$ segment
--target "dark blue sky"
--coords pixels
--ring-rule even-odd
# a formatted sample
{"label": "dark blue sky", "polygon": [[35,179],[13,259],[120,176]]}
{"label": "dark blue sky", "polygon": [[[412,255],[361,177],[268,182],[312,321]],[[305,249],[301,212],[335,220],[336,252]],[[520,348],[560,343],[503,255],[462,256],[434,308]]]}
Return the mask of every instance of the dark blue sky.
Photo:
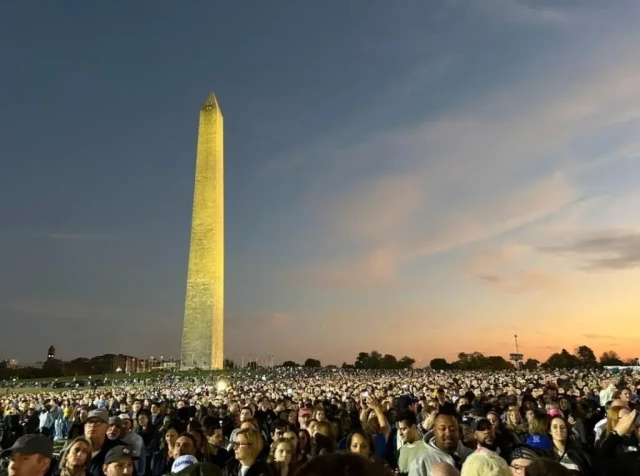
{"label": "dark blue sky", "polygon": [[[442,163],[466,171],[465,161],[494,130],[483,129],[489,123],[513,124],[536,104],[560,101],[561,85],[626,64],[618,46],[630,43],[624,35],[636,31],[634,3],[620,1],[594,13],[594,3],[565,2],[548,9],[539,3],[509,0],[491,2],[441,1],[182,1],[2,2],[0,11],[0,356],[36,361],[54,343],[64,358],[106,352],[178,355],[187,261],[198,110],[210,91],[215,91],[225,116],[227,345],[230,358],[243,353],[275,354],[280,358],[303,358],[310,349],[325,360],[351,359],[364,345],[395,353],[411,352],[372,335],[358,342],[335,341],[334,316],[364,317],[387,323],[400,306],[420,321],[426,300],[445,299],[437,306],[449,309],[441,279],[418,292],[413,284],[380,292],[376,282],[404,278],[428,284],[430,275],[441,276],[442,258],[431,256],[443,239],[415,228],[450,214],[448,207],[475,203],[501,187],[487,179],[469,188],[478,195],[452,194],[449,187],[429,197],[422,194],[435,186],[415,173],[416,166],[442,177]],[[550,154],[581,146],[572,135],[553,141],[554,150],[535,150],[537,160],[513,172],[520,180],[536,183],[566,166],[548,160]],[[612,150],[611,140],[599,139],[608,122],[582,140],[597,140],[604,156]],[[606,183],[597,180],[598,191],[630,173],[614,173]],[[621,57],[602,69],[610,48]],[[591,59],[578,54],[585,47],[597,52]],[[469,295],[479,296],[478,286],[467,283]],[[389,236],[392,230],[404,230],[408,236]],[[512,210],[494,220],[509,221]]]}

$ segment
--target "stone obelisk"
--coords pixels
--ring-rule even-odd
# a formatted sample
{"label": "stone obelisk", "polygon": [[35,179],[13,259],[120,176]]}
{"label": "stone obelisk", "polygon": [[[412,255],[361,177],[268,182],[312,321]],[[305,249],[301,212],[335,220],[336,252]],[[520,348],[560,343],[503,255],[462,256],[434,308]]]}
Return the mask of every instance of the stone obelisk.
{"label": "stone obelisk", "polygon": [[190,246],[181,355],[181,368],[222,369],[224,364],[224,170],[223,116],[215,96],[212,92],[200,110]]}

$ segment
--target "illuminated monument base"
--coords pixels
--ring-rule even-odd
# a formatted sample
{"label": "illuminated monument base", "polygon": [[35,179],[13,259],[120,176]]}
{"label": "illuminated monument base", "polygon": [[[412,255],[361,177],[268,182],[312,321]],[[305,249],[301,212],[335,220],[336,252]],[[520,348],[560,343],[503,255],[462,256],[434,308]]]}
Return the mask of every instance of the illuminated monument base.
{"label": "illuminated monument base", "polygon": [[224,350],[223,346],[224,324],[224,184],[223,117],[215,96],[210,94],[200,112],[190,246],[181,355],[181,369],[222,369],[224,362]]}

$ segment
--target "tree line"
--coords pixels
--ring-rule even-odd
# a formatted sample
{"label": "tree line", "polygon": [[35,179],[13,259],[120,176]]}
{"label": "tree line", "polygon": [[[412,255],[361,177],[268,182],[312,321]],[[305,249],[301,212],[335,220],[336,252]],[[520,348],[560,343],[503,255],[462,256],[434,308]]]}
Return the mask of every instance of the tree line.
{"label": "tree line", "polygon": [[[416,361],[412,357],[405,356],[399,359],[395,356],[390,354],[382,354],[376,350],[371,352],[360,352],[353,364],[345,362],[340,366],[344,369],[365,369],[369,370],[384,369],[390,370],[395,369],[412,369]],[[291,360],[286,361],[281,365],[284,367],[293,367],[318,368],[322,367],[320,360],[309,358],[301,365]]]}
{"label": "tree line", "polygon": [[[636,365],[636,359],[622,360],[615,351],[604,351],[598,360],[593,350],[584,344],[576,348],[572,354],[564,348],[559,352],[553,353],[544,363],[530,357],[520,367],[529,370],[533,370],[539,367],[565,369],[584,367],[595,368],[601,366],[621,366],[626,365],[631,366]],[[479,352],[465,353],[458,353],[458,359],[452,363],[443,358],[436,358],[431,360],[430,367],[435,370],[506,370],[515,368],[514,363],[508,361],[500,356],[485,356]]]}

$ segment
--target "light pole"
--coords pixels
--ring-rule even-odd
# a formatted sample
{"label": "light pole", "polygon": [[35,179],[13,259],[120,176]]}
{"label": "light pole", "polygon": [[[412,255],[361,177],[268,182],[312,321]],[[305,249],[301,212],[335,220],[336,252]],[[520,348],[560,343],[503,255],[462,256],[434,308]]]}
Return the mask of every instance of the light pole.
{"label": "light pole", "polygon": [[519,351],[518,340],[518,336],[514,334],[515,348],[516,352],[515,353],[510,355],[510,359],[514,361],[516,365],[516,369],[520,369],[521,367],[521,363],[523,356]]}

